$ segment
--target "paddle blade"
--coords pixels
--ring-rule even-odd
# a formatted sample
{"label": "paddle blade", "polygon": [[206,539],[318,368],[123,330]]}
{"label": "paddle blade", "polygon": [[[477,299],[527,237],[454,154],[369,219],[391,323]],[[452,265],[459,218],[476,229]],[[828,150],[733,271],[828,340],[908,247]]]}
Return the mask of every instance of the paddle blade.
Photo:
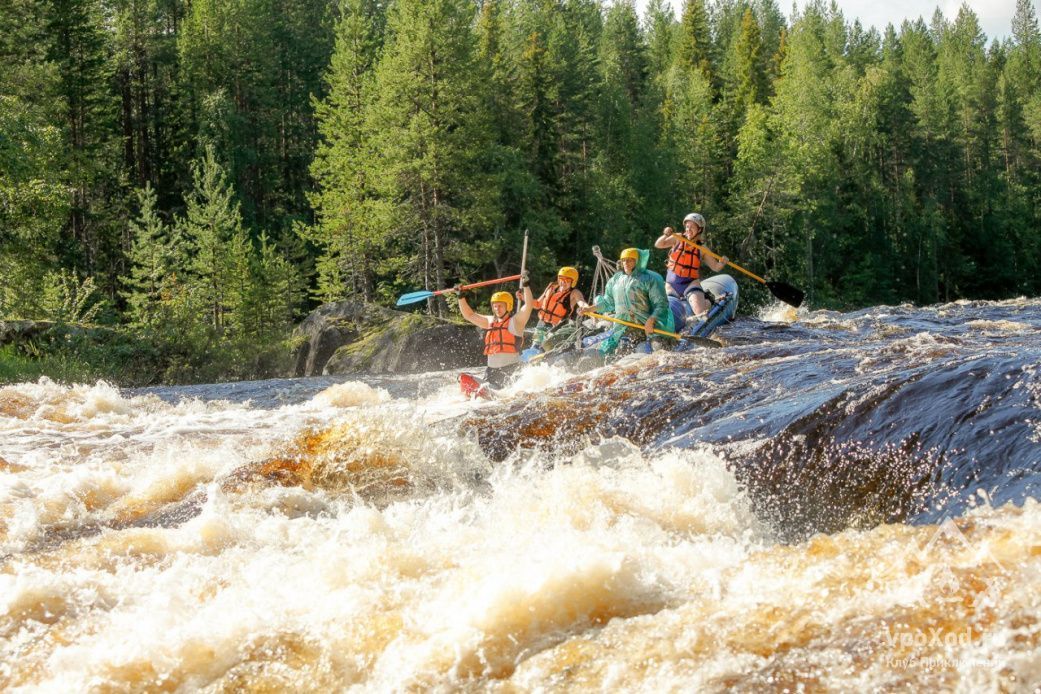
{"label": "paddle blade", "polygon": [[805,297],[804,292],[801,290],[783,282],[767,281],[765,284],[775,297],[785,303],[797,308],[801,305]]}
{"label": "paddle blade", "polygon": [[429,298],[435,295],[434,292],[428,291],[418,291],[402,295],[397,301],[396,305],[401,306],[419,302]]}
{"label": "paddle blade", "polygon": [[541,354],[542,354],[542,350],[537,347],[531,347],[522,351],[520,355],[520,359],[524,364],[529,362]]}
{"label": "paddle blade", "polygon": [[460,386],[464,396],[472,399],[478,397],[486,399],[491,399],[491,394],[488,385],[470,374],[462,373],[459,377]]}

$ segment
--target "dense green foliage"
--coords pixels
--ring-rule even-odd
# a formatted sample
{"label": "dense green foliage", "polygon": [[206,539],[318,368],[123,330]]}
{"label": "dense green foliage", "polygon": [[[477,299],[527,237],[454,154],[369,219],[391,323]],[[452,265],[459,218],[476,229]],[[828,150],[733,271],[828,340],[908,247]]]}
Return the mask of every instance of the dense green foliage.
{"label": "dense green foliage", "polygon": [[[837,307],[1037,294],[1041,285],[1041,33],[1031,0],[1019,0],[1008,39],[988,42],[969,8],[879,31],[848,22],[831,4],[817,0],[787,21],[773,0],[684,0],[676,17],[663,0],[651,0],[642,19],[628,0],[305,0],[8,0],[0,6],[0,316],[114,324],[149,352],[156,380],[262,375],[274,367],[291,325],[315,302],[354,296],[387,303],[402,292],[515,272],[523,233],[531,230],[530,266],[538,282],[566,263],[590,272],[594,243],[610,254],[627,245],[649,246],[663,227],[695,209],[709,218],[709,246],[753,270],[804,287],[812,307]],[[426,309],[441,314],[447,307],[436,299]]]}

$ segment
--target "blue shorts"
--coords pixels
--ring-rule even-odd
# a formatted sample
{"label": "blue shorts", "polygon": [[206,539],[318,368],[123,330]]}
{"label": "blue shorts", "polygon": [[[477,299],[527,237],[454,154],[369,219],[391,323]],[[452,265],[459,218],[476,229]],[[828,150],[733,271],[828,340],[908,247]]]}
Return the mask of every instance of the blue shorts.
{"label": "blue shorts", "polygon": [[694,284],[696,278],[688,278],[676,276],[671,270],[667,272],[666,279],[667,286],[675,296],[686,298],[691,294],[695,292],[705,293],[700,284]]}

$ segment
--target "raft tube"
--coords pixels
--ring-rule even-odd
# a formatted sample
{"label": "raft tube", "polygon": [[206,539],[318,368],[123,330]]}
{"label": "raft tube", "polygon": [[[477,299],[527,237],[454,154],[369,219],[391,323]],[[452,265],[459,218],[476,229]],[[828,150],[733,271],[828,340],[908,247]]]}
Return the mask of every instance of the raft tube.
{"label": "raft tube", "polygon": [[737,283],[731,275],[721,274],[701,280],[701,285],[714,303],[703,320],[693,322],[693,312],[688,301],[669,295],[670,308],[673,312],[677,332],[683,335],[707,338],[723,324],[733,320],[738,306],[739,292]]}

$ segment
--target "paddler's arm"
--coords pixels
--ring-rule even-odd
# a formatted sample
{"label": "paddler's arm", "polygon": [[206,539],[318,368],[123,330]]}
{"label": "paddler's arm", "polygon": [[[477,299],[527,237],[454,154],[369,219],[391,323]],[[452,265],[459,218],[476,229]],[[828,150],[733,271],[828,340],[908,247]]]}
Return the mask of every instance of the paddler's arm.
{"label": "paddler's arm", "polygon": [[647,336],[651,337],[654,333],[656,322],[656,317],[652,314],[645,322],[644,326],[644,330]]}
{"label": "paddler's arm", "polygon": [[545,289],[538,299],[535,300],[533,304],[533,308],[539,309],[543,308],[548,297],[551,293],[551,290],[555,287],[554,283],[550,283]]}
{"label": "paddler's arm", "polygon": [[468,321],[480,328],[486,330],[490,328],[490,323],[486,317],[478,314],[470,307],[466,299],[458,288],[453,289],[458,295],[459,306],[461,315]]}
{"label": "paddler's arm", "polygon": [[655,241],[654,247],[661,249],[665,249],[670,248],[679,242],[671,236],[674,232],[672,227],[668,226],[664,228],[662,235]]}
{"label": "paddler's arm", "polygon": [[527,284],[523,289],[523,303],[516,316],[516,324],[519,330],[523,330],[527,323],[534,308],[534,298],[530,288]]}
{"label": "paddler's arm", "polygon": [[718,260],[714,254],[712,254],[711,249],[705,249],[711,252],[703,254],[703,260],[713,271],[718,272],[722,270],[726,267],[728,260],[727,256],[721,256]]}
{"label": "paddler's arm", "polygon": [[571,313],[570,317],[580,313],[580,307],[585,304],[585,298],[581,291],[577,289],[573,289],[569,298],[571,309]]}
{"label": "paddler's arm", "polygon": [[614,288],[620,274],[615,274],[608,282],[604,290],[603,294],[595,298],[588,310],[596,312],[609,314],[615,312],[614,293]]}

